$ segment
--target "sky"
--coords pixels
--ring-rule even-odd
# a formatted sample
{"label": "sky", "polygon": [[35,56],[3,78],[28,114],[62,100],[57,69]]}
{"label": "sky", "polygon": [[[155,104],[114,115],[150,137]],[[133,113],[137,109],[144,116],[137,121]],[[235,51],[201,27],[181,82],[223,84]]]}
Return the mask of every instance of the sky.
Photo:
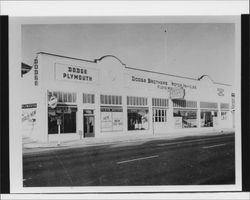
{"label": "sky", "polygon": [[189,23],[147,24],[78,24],[22,25],[22,62],[31,66],[37,52],[44,52],[89,60],[93,60],[101,57],[105,55],[113,55],[117,57],[129,67],[137,68],[197,79],[203,75],[208,75],[214,82],[224,83],[234,85],[235,51],[235,28],[233,23]]}

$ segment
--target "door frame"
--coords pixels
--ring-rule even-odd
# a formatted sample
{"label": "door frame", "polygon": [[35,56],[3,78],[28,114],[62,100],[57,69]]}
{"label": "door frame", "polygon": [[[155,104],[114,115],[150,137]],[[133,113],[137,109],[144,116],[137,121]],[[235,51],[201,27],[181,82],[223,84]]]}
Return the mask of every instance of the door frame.
{"label": "door frame", "polygon": [[[83,109],[83,123],[82,121],[83,125],[83,138],[86,138],[84,129],[85,127],[84,128],[85,121],[84,123],[85,117],[93,117],[93,123],[94,121],[93,128],[93,137],[95,137],[95,118],[94,109],[87,109]],[[89,110],[93,112],[90,114],[84,114],[84,112],[85,110]]]}

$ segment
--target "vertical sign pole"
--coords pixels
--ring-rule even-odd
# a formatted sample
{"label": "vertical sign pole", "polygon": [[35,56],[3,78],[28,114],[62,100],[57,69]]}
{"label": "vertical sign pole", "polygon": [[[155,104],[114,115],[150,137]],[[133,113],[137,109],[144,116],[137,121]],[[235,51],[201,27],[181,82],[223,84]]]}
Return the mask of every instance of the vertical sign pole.
{"label": "vertical sign pole", "polygon": [[155,135],[155,130],[154,132],[155,127],[154,123],[155,119],[155,111],[153,107],[152,110],[153,111],[152,114],[153,114],[152,119],[152,124],[153,128],[152,126],[153,131],[153,135]]}
{"label": "vertical sign pole", "polygon": [[61,141],[60,138],[61,140],[60,136],[61,132],[60,130],[60,126],[61,122],[60,124],[60,119],[58,119],[58,144],[56,145],[60,146]]}

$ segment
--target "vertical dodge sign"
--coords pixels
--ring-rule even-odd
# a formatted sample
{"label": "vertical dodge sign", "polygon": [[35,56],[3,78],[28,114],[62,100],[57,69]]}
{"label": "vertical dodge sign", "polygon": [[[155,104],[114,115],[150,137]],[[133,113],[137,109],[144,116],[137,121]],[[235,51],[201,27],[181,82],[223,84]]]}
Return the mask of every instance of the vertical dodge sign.
{"label": "vertical dodge sign", "polygon": [[81,66],[73,65],[69,65],[65,64],[55,63],[55,78],[56,80],[67,81],[72,81],[76,82],[83,83],[97,84],[99,80],[98,73],[99,73],[97,69],[92,69]]}
{"label": "vertical dodge sign", "polygon": [[37,57],[34,61],[34,85],[37,86],[38,86],[38,61]]}

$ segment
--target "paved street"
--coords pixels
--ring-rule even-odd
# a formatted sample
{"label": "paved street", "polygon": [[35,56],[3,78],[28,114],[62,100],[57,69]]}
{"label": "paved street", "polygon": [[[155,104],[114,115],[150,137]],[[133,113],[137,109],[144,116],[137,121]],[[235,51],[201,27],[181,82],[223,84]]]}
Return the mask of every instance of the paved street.
{"label": "paved street", "polygon": [[234,134],[226,134],[222,135],[189,137],[169,140],[157,140],[144,142],[140,141],[129,143],[108,144],[108,145],[65,149],[31,153],[23,155],[23,180],[24,186],[115,186],[138,185],[184,185],[225,184],[234,184],[235,180],[235,175]]}

